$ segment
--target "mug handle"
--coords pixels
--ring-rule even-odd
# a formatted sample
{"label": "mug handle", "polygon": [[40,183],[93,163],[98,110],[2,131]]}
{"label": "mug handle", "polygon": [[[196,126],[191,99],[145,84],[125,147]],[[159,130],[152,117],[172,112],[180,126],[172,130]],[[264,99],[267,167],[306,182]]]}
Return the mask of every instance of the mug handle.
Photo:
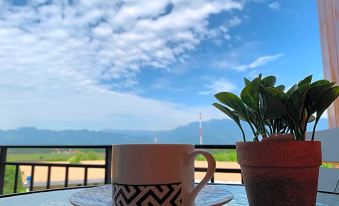
{"label": "mug handle", "polygon": [[216,162],[214,158],[208,151],[199,149],[197,150],[195,150],[189,154],[189,161],[193,161],[194,162],[196,156],[200,154],[204,156],[206,159],[208,163],[208,166],[207,171],[205,176],[201,181],[201,182],[197,184],[193,190],[189,195],[188,197],[188,201],[189,205],[193,205],[195,199],[197,195],[206,184],[210,181],[214,174],[216,167]]}

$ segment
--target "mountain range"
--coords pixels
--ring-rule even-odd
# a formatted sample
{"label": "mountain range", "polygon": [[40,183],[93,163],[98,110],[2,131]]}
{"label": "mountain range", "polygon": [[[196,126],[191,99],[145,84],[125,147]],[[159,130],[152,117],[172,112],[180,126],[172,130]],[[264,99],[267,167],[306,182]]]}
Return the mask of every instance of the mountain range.
{"label": "mountain range", "polygon": [[[0,145],[99,145],[120,144],[143,143],[180,143],[199,144],[199,122],[193,122],[184,126],[177,127],[176,129],[165,131],[145,131],[123,130],[102,130],[98,131],[84,130],[54,130],[40,129],[32,127],[26,127],[8,130],[0,130]],[[233,121],[228,119],[221,120],[211,120],[202,123],[203,127],[203,144],[233,144],[237,141],[241,141],[242,137],[239,129]],[[327,128],[327,120],[322,118],[318,125],[318,130],[325,129]],[[248,137],[252,136],[249,127],[244,126],[245,133]]]}

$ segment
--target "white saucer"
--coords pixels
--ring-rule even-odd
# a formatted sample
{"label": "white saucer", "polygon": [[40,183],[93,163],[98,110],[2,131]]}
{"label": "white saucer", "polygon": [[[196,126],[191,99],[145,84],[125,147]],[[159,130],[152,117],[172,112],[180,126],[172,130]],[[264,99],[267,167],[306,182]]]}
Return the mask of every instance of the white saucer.
{"label": "white saucer", "polygon": [[[112,185],[106,185],[97,187],[89,188],[79,192],[70,197],[69,201],[75,206],[112,206]],[[228,190],[226,185],[208,185],[203,188],[201,192],[199,192],[195,202],[195,206],[218,206],[223,205],[229,202],[233,199],[233,193]]]}

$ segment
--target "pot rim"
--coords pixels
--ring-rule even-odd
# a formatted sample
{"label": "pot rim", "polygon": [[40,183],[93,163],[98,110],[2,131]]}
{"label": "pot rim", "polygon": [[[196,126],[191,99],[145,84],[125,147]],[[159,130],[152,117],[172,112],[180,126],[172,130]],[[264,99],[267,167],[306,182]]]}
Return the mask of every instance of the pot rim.
{"label": "pot rim", "polygon": [[238,163],[242,166],[251,166],[258,167],[256,166],[275,167],[314,167],[318,167],[322,164],[321,143],[320,141],[269,141],[267,142],[237,142],[236,146],[237,158]]}
{"label": "pot rim", "polygon": [[237,140],[236,145],[239,144],[254,144],[252,145],[257,144],[272,144],[270,143],[277,144],[287,144],[285,143],[294,144],[306,144],[304,143],[308,144],[321,143],[321,141],[317,140],[311,141],[313,140],[309,140],[299,141],[294,140],[292,141],[261,141],[257,142],[249,141],[244,142],[242,141],[238,141]]}

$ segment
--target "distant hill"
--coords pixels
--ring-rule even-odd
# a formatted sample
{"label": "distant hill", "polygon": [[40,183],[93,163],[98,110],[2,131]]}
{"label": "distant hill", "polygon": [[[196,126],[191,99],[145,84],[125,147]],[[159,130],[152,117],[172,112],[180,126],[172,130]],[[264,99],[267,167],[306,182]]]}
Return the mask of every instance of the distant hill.
{"label": "distant hill", "polygon": [[79,130],[71,130],[55,131],[42,129],[38,129],[30,127],[28,128],[22,128],[11,130],[0,131],[0,144],[29,145],[65,145],[84,144],[93,145],[110,144],[129,143],[133,142],[140,143],[144,141],[147,142],[151,142],[151,139],[135,137],[121,133],[115,133],[99,131]]}
{"label": "distant hill", "polygon": [[[226,119],[222,120],[212,120],[202,123],[203,129],[203,144],[233,144],[237,141],[241,140],[242,136],[240,131],[236,124],[233,121]],[[177,143],[175,142],[184,143],[188,143],[199,144],[199,122],[194,122],[189,124],[175,129],[167,132],[163,132],[158,134],[159,142],[170,143]],[[246,133],[250,134],[249,129],[245,128]]]}
{"label": "distant hill", "polygon": [[[39,129],[32,127],[28,127],[11,130],[0,130],[0,144],[3,145],[76,145],[74,144],[87,145],[124,144],[139,143],[151,143],[155,142],[162,143],[182,143],[199,144],[199,122],[194,122],[187,125],[179,127],[173,130],[165,131],[141,131],[119,130],[104,130],[100,131],[80,130],[68,130],[56,131],[43,129]],[[222,120],[212,120],[203,122],[203,144],[233,144],[237,141],[241,141],[242,137],[240,131],[234,122],[228,119],[224,119]],[[319,123],[318,130],[327,129],[327,119],[322,119]],[[244,130],[248,137],[252,136],[248,127],[244,123]]]}
{"label": "distant hill", "polygon": [[[141,139],[146,138],[147,140],[151,139],[151,142],[157,141],[159,143],[182,143],[199,144],[200,139],[199,136],[199,122],[193,122],[185,126],[181,126],[173,130],[165,131],[139,131],[117,130],[103,130],[107,132],[114,134],[115,133],[122,133],[129,136],[140,137]],[[234,122],[228,119],[221,120],[213,120],[207,121],[202,123],[203,129],[203,144],[233,144],[237,141],[242,139],[241,133],[239,129]],[[246,134],[251,135],[249,128],[244,125],[244,129]]]}

